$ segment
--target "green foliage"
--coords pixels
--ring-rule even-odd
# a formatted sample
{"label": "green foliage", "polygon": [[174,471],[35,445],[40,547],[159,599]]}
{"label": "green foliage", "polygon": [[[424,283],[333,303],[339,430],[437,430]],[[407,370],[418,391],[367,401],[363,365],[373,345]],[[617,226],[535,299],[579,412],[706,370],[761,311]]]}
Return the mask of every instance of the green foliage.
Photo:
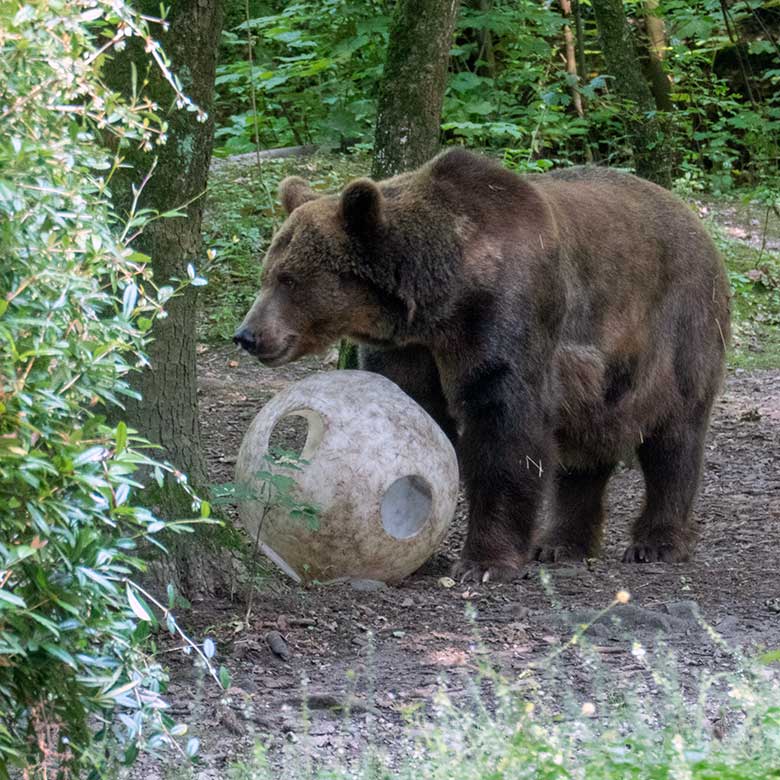
{"label": "green foliage", "polygon": [[[101,84],[98,64],[103,53],[133,35],[141,36],[175,88],[180,104],[197,111],[182,93],[142,19],[123,2],[100,3],[55,0],[27,5],[0,3],[0,122],[0,463],[0,776],[63,777],[67,771],[100,778],[118,743],[128,763],[141,750],[172,746],[187,729],[165,713],[162,698],[166,677],[161,666],[142,649],[156,620],[148,600],[132,577],[144,566],[138,556],[139,544],[160,546],[159,533],[187,531],[186,523],[162,521],[137,503],[139,469],[149,470],[160,483],[166,474],[186,488],[186,476],[149,456],[148,445],[123,424],[108,423],[107,412],[133,393],[126,377],[144,362],[145,336],[176,288],[154,285],[146,268],[148,258],[129,249],[129,242],[154,214],[134,212],[126,224],[119,224],[111,211],[109,186],[120,159],[101,145],[108,137],[116,150],[129,143],[149,146],[162,141],[166,129],[141,95],[126,104]],[[159,604],[168,631],[179,632],[170,610]],[[193,512],[208,518],[209,506],[191,495]]]}
{"label": "green foliage", "polygon": [[[629,121],[636,117],[636,107],[617,98],[611,83],[615,75],[606,72],[590,4],[581,1],[585,71],[576,77],[567,73],[562,55],[564,20],[558,4],[524,0],[494,0],[489,3],[462,3],[453,49],[442,123],[443,140],[506,152],[506,160],[521,171],[589,161],[630,167]],[[217,81],[219,111],[217,136],[221,154],[250,151],[257,138],[261,148],[309,143],[328,145],[371,141],[377,86],[384,62],[389,3],[380,1],[316,0],[286,4],[271,0],[250,5],[250,20],[235,7],[230,17],[234,25],[225,35],[225,56]],[[780,156],[780,57],[770,35],[739,32],[754,24],[761,5],[757,0],[729,5],[730,35],[719,0],[661,0],[658,11],[666,25],[669,43],[665,58],[674,109],[663,121],[669,128],[676,174],[704,189],[725,192],[736,186],[777,179]],[[643,3],[626,3],[632,29],[642,29]],[[747,81],[737,63],[748,56],[761,58],[762,69],[746,67]],[[579,116],[572,101],[576,90],[585,105],[584,115]],[[252,66],[247,55],[249,32],[252,36]]]}
{"label": "green foliage", "polygon": [[[740,56],[745,57],[748,51],[757,52],[755,45],[746,49],[741,55],[728,35],[719,0],[697,0],[693,2],[678,0],[664,0],[660,5],[660,13],[666,20],[669,36],[669,62],[673,86],[675,145],[679,155],[680,173],[717,193],[727,192],[739,184],[753,184],[778,178],[780,166],[780,58],[769,41],[755,41],[771,46],[766,52],[775,65],[761,72],[747,71],[749,85],[738,65]],[[733,26],[750,21],[759,3],[734,3],[729,13]],[[754,97],[754,103],[745,95],[749,88]]]}
{"label": "green foliage", "polygon": [[[388,3],[381,0],[358,2],[351,0],[319,0],[284,4],[278,13],[247,19],[222,35],[228,61],[219,67],[216,82],[218,93],[218,115],[224,119],[216,133],[219,152],[224,154],[248,151],[254,148],[255,132],[262,148],[294,144],[354,142],[368,137],[373,124],[375,86],[381,72],[389,20]],[[260,117],[257,126],[252,104],[253,88]],[[251,63],[247,51],[250,39],[252,48]]]}
{"label": "green foliage", "polygon": [[[452,51],[452,68],[443,111],[443,128],[447,138],[480,147],[507,148],[518,167],[525,168],[524,162],[547,156],[563,157],[582,153],[582,139],[588,131],[588,123],[569,113],[571,106],[570,84],[559,54],[561,32],[564,21],[555,4],[524,2],[506,2],[499,0],[488,11],[464,4],[459,19],[456,43]],[[480,40],[486,33],[492,36],[492,62],[485,62]],[[537,170],[532,163],[527,168]]]}
{"label": "green foliage", "polygon": [[308,462],[294,452],[281,449],[273,449],[263,457],[267,467],[252,474],[253,481],[252,485],[232,482],[216,485],[212,488],[213,504],[235,504],[249,501],[261,503],[263,511],[258,528],[258,534],[269,512],[275,509],[282,509],[293,522],[304,522],[311,531],[319,530],[319,507],[300,501],[295,473],[300,471]]}
{"label": "green foliage", "polygon": [[[756,202],[736,203],[726,201],[720,204],[710,224],[710,229],[726,262],[732,291],[733,343],[731,361],[736,367],[765,368],[780,366],[780,252],[765,245],[777,247],[780,239],[780,220],[776,217],[773,225],[770,220],[771,209]],[[761,232],[751,243],[732,237],[717,221],[726,210],[741,212],[744,223],[757,222]]]}
{"label": "green foliage", "polygon": [[364,175],[370,164],[365,156],[353,155],[348,157],[330,156],[262,160],[260,166],[219,161],[211,173],[203,226],[205,243],[214,249],[208,266],[209,298],[201,312],[199,328],[201,337],[207,340],[230,340],[240,319],[248,309],[258,292],[262,259],[274,231],[283,221],[284,215],[276,196],[278,185],[286,175],[300,175],[317,189],[335,191],[352,178]]}
{"label": "green foliage", "polygon": [[[285,763],[285,776],[295,780],[524,780],[765,780],[780,777],[780,689],[777,680],[770,679],[762,665],[776,661],[777,653],[768,653],[756,662],[730,650],[710,627],[702,625],[720,651],[731,656],[736,672],[682,674],[672,652],[660,645],[654,651],[633,640],[625,668],[608,667],[588,639],[588,625],[581,625],[571,638],[512,679],[506,679],[484,664],[471,685],[471,697],[450,698],[444,683],[433,702],[433,712],[408,712],[411,735],[407,743],[394,749],[410,758],[391,761],[374,745],[361,760],[348,767],[335,763],[317,767],[304,740]],[[275,775],[261,745],[250,763],[233,767],[232,780],[264,780]],[[577,689],[561,688],[562,664],[580,669]]]}

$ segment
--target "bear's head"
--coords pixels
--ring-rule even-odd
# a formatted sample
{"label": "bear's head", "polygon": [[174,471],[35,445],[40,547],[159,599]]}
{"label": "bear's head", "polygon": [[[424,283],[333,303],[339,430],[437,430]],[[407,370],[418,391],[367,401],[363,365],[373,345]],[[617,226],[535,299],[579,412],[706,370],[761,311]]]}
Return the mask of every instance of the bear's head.
{"label": "bear's head", "polygon": [[377,346],[391,346],[395,341],[399,323],[409,322],[414,315],[415,305],[401,283],[387,219],[385,198],[377,185],[369,179],[359,179],[347,185],[340,195],[318,195],[299,177],[289,177],[280,184],[280,199],[288,217],[273,238],[264,261],[260,294],[235,334],[233,341],[268,366],[279,366],[308,354],[320,352],[344,337]]}

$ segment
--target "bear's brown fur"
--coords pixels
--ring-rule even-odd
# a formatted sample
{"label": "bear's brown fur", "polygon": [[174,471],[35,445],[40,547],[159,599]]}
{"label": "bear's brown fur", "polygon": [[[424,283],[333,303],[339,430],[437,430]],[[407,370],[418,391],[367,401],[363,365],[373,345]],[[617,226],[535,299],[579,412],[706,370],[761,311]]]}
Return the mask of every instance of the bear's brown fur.
{"label": "bear's brown fur", "polygon": [[[337,196],[319,196],[297,177],[282,182],[281,199],[290,215],[270,244],[263,271],[262,292],[237,333],[235,341],[269,365],[283,364],[348,337],[362,344],[362,367],[386,374],[422,404],[456,442],[470,506],[468,536],[456,573],[467,576],[511,577],[533,555],[545,561],[594,555],[600,542],[605,486],[618,461],[636,452],[645,477],[646,499],[624,561],[684,561],[690,554],[694,536],[691,518],[711,405],[721,383],[729,328],[728,286],[721,258],[694,214],[671,193],[633,176],[599,168],[579,168],[521,178],[485,158],[454,148],[413,172],[381,182],[355,180]],[[548,486],[551,500],[549,526],[537,532],[536,519]]]}

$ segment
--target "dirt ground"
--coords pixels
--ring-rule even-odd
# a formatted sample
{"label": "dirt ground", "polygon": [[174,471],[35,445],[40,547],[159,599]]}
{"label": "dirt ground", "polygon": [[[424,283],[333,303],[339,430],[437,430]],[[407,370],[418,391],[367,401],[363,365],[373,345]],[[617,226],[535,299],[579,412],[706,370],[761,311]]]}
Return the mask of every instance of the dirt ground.
{"label": "dirt ground", "polygon": [[[441,677],[447,677],[451,697],[468,696],[476,668],[485,661],[511,678],[570,636],[572,626],[608,604],[620,588],[631,592],[632,602],[620,612],[625,630],[651,647],[658,636],[680,656],[681,676],[729,666],[729,656],[712,643],[697,621],[697,611],[733,646],[751,651],[780,646],[780,371],[729,373],[724,394],[717,403],[708,442],[706,464],[696,515],[701,537],[694,560],[684,564],[623,565],[619,559],[642,498],[641,474],[625,467],[612,480],[609,497],[609,521],[602,558],[587,564],[546,566],[555,595],[543,587],[539,565],[530,568],[526,577],[514,583],[445,587],[441,581],[462,543],[466,524],[462,502],[447,541],[424,568],[399,586],[359,591],[347,584],[303,589],[276,573],[256,596],[249,629],[241,625],[247,607],[241,598],[200,601],[184,619],[195,637],[211,636],[218,644],[218,660],[232,671],[232,688],[223,695],[209,682],[201,683],[189,662],[173,660],[169,696],[174,716],[191,724],[202,742],[202,758],[193,775],[204,779],[227,777],[227,766],[247,755],[255,741],[263,741],[277,758],[304,740],[316,760],[354,760],[371,740],[393,754],[401,743],[404,712],[429,704]],[[252,418],[267,400],[288,383],[327,366],[313,360],[270,370],[228,347],[204,349],[200,355],[200,399],[204,439],[213,482],[231,481],[238,446]],[[628,677],[639,672],[626,633],[606,621],[594,627],[592,640],[605,665]],[[559,689],[586,696],[581,666],[562,663],[557,671]],[[265,638],[274,629],[286,639],[289,655],[285,660],[272,652]],[[170,770],[144,760],[139,777],[165,777]],[[476,619],[467,617],[467,604],[476,608]]]}

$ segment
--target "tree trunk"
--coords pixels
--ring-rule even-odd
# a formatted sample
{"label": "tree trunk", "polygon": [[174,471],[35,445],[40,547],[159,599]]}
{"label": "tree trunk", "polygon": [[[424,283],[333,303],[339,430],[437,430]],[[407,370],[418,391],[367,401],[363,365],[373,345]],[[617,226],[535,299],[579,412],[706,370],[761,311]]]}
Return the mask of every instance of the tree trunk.
{"label": "tree trunk", "polygon": [[[382,179],[420,166],[438,152],[442,107],[446,83],[449,56],[460,0],[398,0],[391,25],[385,66],[379,94],[372,169],[371,174],[374,179]],[[345,341],[340,344],[338,368],[356,368],[358,363],[356,346]]]}
{"label": "tree trunk", "polygon": [[[489,28],[482,28],[478,29],[478,39],[479,45],[478,60],[480,63],[477,68],[478,75],[494,78],[496,74],[496,63],[492,32]],[[493,6],[493,0],[471,0],[474,8],[484,13],[491,11]]]}
{"label": "tree trunk", "polygon": [[585,35],[581,9],[579,0],[571,0],[572,11],[574,15],[576,36],[575,37],[577,66],[580,77],[584,80],[588,78],[588,72],[586,67],[585,52]]}
{"label": "tree trunk", "polygon": [[570,87],[573,103],[579,117],[584,117],[584,111],[582,97],[578,87],[579,80],[577,64],[577,56],[574,35],[571,28],[570,20],[572,13],[572,5],[571,0],[559,0],[562,13],[566,21],[563,28],[565,53],[565,64],[566,70],[573,82]]}
{"label": "tree trunk", "polygon": [[[125,158],[133,167],[119,171],[112,182],[112,192],[117,213],[124,218],[131,208],[133,184],[137,187],[157,156],[157,164],[140,197],[138,206],[161,212],[182,206],[187,217],[155,220],[134,243],[135,248],[151,257],[154,282],[159,288],[174,278],[186,279],[188,264],[197,264],[201,249],[201,220],[213,139],[212,105],[218,41],[221,31],[223,0],[168,0],[167,31],[159,30],[158,37],[185,92],[200,109],[209,113],[208,119],[175,106],[171,89],[155,67],[151,68],[141,40],[130,39],[124,52],[103,67],[107,83],[127,96],[133,92],[132,65],[136,68],[138,89],[155,101],[169,125],[167,143],[151,153],[136,149],[127,152]],[[133,384],[143,400],[128,402],[125,418],[128,424],[153,442],[162,446],[162,456],[188,475],[193,485],[206,485],[206,466],[201,446],[196,379],[196,288],[190,287],[166,304],[167,318],[156,321],[148,351],[151,366],[136,376]],[[196,590],[200,569],[191,550],[175,544],[172,574],[183,589]],[[186,497],[171,484],[155,496],[154,503],[163,514],[183,516],[191,511]],[[160,14],[159,0],[136,0],[135,8],[152,17]]]}
{"label": "tree trunk", "polygon": [[438,150],[442,107],[451,45],[460,0],[399,0],[392,19],[385,67],[379,95],[372,172],[373,178],[380,179],[417,167],[432,157]]}
{"label": "tree trunk", "polygon": [[663,64],[666,51],[666,38],[664,22],[658,11],[658,0],[644,0],[645,23],[647,42],[647,58],[642,60],[646,63],[646,76],[654,97],[658,110],[668,112],[673,111],[670,80]]}
{"label": "tree trunk", "polygon": [[654,114],[656,107],[653,96],[643,74],[621,0],[592,0],[604,56],[609,73],[613,76],[616,90],[621,97],[635,105],[637,114],[627,119],[637,174],[668,188],[671,184],[671,165],[669,145],[665,138],[664,126]]}

